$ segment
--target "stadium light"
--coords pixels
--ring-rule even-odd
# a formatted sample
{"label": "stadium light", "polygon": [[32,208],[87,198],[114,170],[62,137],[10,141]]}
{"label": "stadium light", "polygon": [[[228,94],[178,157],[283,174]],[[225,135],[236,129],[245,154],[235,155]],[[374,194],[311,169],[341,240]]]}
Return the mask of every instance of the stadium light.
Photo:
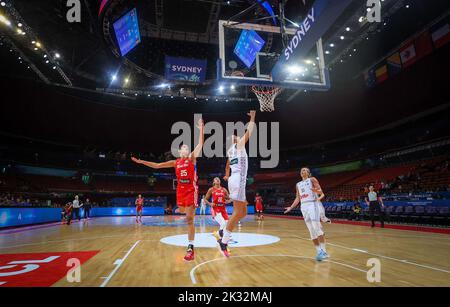
{"label": "stadium light", "polygon": [[235,90],[235,85],[231,85],[230,88],[231,90]]}
{"label": "stadium light", "polygon": [[334,46],[335,48],[335,44],[334,43],[330,43],[329,46],[333,48]]}
{"label": "stadium light", "polygon": [[59,59],[60,58],[60,54],[59,53],[55,53],[55,58]]}
{"label": "stadium light", "polygon": [[346,31],[348,32],[352,29],[350,27],[346,27]]}
{"label": "stadium light", "polygon": [[6,3],[2,1],[1,3],[0,1],[0,5],[3,7],[6,6]]}
{"label": "stadium light", "polygon": [[346,38],[344,36],[340,36],[340,39],[343,40]]}
{"label": "stadium light", "polygon": [[11,22],[5,17],[6,16],[0,15],[0,22],[6,24],[7,26],[11,26]]}
{"label": "stadium light", "polygon": [[221,85],[219,87],[219,92],[223,93],[222,92],[224,91],[224,87],[225,86]]}

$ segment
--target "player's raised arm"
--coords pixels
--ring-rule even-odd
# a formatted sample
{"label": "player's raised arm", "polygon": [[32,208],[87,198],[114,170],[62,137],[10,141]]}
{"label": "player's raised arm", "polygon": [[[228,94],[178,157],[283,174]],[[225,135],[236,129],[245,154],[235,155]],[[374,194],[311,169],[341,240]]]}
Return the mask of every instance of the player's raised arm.
{"label": "player's raised arm", "polygon": [[228,179],[230,176],[230,161],[231,160],[227,159],[225,171],[225,176],[222,178],[226,181],[228,181]]}
{"label": "player's raised arm", "polygon": [[250,120],[248,124],[246,132],[242,138],[241,139],[237,146],[240,148],[243,148],[250,138],[252,134],[255,127],[255,123],[256,111],[253,110],[246,114],[249,116],[250,116]]}
{"label": "player's raised arm", "polygon": [[167,168],[171,168],[175,167],[175,160],[172,160],[164,162],[159,163],[151,162],[143,160],[138,159],[134,157],[132,157],[131,160],[136,163],[139,164],[145,165],[145,166],[156,169]]}
{"label": "player's raised arm", "polygon": [[288,213],[296,207],[297,207],[300,202],[301,198],[300,200],[300,195],[298,190],[296,187],[296,197],[291,206],[286,208],[285,209],[284,215]]}
{"label": "player's raised arm", "polygon": [[212,204],[209,200],[211,197],[213,189],[211,188],[209,188],[206,194],[203,199],[208,205],[213,206],[213,202]]}
{"label": "player's raised arm", "polygon": [[203,119],[199,119],[198,122],[197,127],[200,131],[199,137],[199,141],[197,145],[194,149],[190,156],[194,159],[195,159],[201,154],[204,142],[204,123]]}

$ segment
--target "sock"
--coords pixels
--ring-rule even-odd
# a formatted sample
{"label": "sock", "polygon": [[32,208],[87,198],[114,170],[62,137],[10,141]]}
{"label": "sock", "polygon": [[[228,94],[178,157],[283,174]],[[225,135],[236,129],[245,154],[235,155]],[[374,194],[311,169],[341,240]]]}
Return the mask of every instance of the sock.
{"label": "sock", "polygon": [[189,240],[188,246],[188,250],[189,248],[192,249],[194,248],[194,240]]}
{"label": "sock", "polygon": [[222,239],[222,243],[223,243],[227,244],[231,237],[231,232],[226,229],[223,230],[224,234]]}
{"label": "sock", "polygon": [[319,245],[321,250],[323,250],[326,254],[326,244],[324,243],[320,243],[320,245]]}
{"label": "sock", "polygon": [[315,245],[316,251],[318,254],[321,250],[320,245]]}
{"label": "sock", "polygon": [[223,229],[220,229],[219,232],[219,236],[222,237],[223,237],[224,233]]}

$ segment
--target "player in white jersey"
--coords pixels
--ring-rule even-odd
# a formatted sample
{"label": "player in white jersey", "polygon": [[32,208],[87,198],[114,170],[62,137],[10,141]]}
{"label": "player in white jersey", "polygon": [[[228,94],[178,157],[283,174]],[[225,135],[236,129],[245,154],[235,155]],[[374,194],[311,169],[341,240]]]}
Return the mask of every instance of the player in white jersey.
{"label": "player in white jersey", "polygon": [[222,238],[218,240],[219,246],[221,251],[225,257],[229,257],[228,249],[227,246],[234,228],[247,214],[246,187],[248,164],[248,158],[245,146],[254,130],[256,111],[250,111],[248,114],[250,118],[245,134],[241,137],[234,135],[232,137],[232,144],[227,153],[228,158],[225,173],[224,180],[228,181],[229,198],[233,201],[233,213],[228,222]]}
{"label": "player in white jersey", "polygon": [[296,207],[301,202],[301,209],[303,217],[317,252],[316,259],[317,261],[321,261],[329,257],[326,251],[326,247],[323,230],[321,224],[321,213],[320,202],[325,196],[316,177],[311,177],[311,172],[307,167],[301,169],[301,173],[302,181],[298,182],[296,186],[296,198],[290,207],[287,207],[284,213],[286,214]]}

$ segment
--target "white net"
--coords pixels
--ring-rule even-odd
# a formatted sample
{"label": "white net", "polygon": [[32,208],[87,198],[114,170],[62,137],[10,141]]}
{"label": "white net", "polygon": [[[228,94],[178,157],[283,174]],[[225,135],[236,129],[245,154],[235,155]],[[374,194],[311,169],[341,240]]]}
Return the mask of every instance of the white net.
{"label": "white net", "polygon": [[254,92],[258,99],[260,103],[260,110],[263,112],[272,112],[275,110],[274,103],[277,96],[281,93],[282,89],[282,88],[275,87],[271,86],[263,86],[257,85],[259,86],[252,86],[251,89]]}

